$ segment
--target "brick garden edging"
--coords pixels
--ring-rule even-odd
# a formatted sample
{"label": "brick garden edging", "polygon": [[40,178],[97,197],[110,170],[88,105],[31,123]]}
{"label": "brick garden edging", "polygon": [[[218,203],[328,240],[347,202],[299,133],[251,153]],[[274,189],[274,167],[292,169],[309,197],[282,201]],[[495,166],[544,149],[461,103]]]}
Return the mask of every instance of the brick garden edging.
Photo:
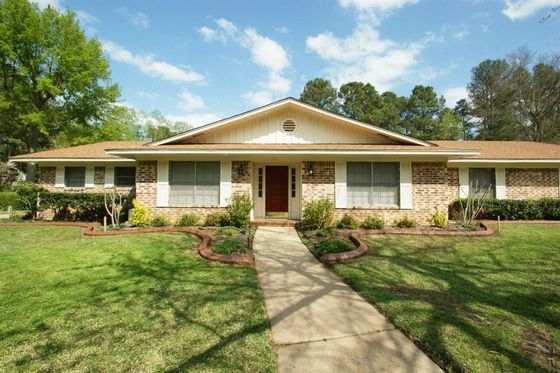
{"label": "brick garden edging", "polygon": [[246,254],[240,255],[226,255],[215,253],[210,249],[211,237],[205,232],[197,228],[183,227],[152,227],[135,230],[130,230],[112,231],[104,232],[95,230],[95,224],[89,223],[55,222],[43,222],[21,223],[11,222],[13,223],[0,223],[0,226],[52,226],[75,227],[82,228],[83,235],[90,236],[111,236],[131,234],[158,233],[176,233],[174,232],[193,234],[200,238],[201,242],[197,249],[199,255],[208,260],[228,264],[232,264],[246,266],[251,266],[254,262],[252,257]]}
{"label": "brick garden edging", "polygon": [[485,229],[481,231],[458,231],[430,230],[424,231],[413,229],[387,229],[369,230],[355,231],[350,234],[349,239],[355,244],[357,248],[351,251],[338,253],[325,253],[319,257],[319,261],[324,264],[329,264],[343,262],[361,257],[367,253],[369,249],[366,243],[362,241],[361,237],[367,235],[405,235],[428,236],[444,236],[467,237],[485,237],[494,235],[496,232],[487,225],[481,222],[479,226]]}

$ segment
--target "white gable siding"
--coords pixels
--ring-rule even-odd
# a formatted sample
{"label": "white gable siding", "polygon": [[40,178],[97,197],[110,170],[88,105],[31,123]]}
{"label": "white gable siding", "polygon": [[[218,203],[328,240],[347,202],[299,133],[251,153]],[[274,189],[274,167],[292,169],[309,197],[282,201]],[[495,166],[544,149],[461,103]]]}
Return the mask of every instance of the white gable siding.
{"label": "white gable siding", "polygon": [[[292,109],[283,109],[244,120],[239,123],[225,126],[221,128],[209,131],[193,138],[184,140],[185,142],[196,143],[230,143],[277,144],[333,144],[337,143],[370,144],[381,143],[379,144],[395,143],[392,139],[372,133],[360,128],[337,122],[331,118],[324,116]],[[294,132],[284,132],[281,124],[288,119],[295,120],[296,128]]]}

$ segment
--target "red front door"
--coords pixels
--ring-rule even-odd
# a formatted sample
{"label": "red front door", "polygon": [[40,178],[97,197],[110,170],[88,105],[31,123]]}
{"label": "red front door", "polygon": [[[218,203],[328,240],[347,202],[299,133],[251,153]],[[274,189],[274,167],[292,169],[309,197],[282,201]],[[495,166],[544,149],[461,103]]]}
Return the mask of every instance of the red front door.
{"label": "red front door", "polygon": [[289,209],[288,190],[289,183],[288,176],[288,166],[266,166],[265,195],[266,214],[274,216],[285,216],[287,217]]}

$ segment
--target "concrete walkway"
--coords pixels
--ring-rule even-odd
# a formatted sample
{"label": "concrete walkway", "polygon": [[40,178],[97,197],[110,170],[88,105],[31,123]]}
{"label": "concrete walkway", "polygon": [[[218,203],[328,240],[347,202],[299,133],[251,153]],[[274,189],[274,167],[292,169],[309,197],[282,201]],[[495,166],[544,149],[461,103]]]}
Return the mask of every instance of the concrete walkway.
{"label": "concrete walkway", "polygon": [[271,323],[273,340],[278,347],[279,371],[284,372],[442,372],[433,362],[371,305],[364,300],[310,254],[299,238],[294,228],[276,227],[259,227],[254,237],[254,251],[259,280],[264,294],[266,309]]}

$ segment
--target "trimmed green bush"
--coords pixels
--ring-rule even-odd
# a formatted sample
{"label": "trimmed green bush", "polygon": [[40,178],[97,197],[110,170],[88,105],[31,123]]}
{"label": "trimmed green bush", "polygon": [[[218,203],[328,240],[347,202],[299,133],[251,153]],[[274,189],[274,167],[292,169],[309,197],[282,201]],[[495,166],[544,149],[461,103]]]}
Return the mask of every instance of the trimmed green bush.
{"label": "trimmed green bush", "polygon": [[372,215],[370,215],[365,218],[361,224],[362,229],[383,229],[385,224],[384,220],[379,217]]}
{"label": "trimmed green bush", "polygon": [[308,202],[304,206],[302,219],[301,224],[304,229],[318,229],[325,228],[331,225],[334,215],[334,205],[330,200],[325,198]]}
{"label": "trimmed green bush", "polygon": [[396,220],[394,222],[394,226],[398,228],[413,228],[417,226],[417,222],[415,220],[411,219],[407,216],[406,216]]}
{"label": "trimmed green bush", "polygon": [[349,251],[354,250],[352,246],[349,242],[341,240],[326,240],[319,242],[316,246],[316,250],[321,253],[336,253]]}
{"label": "trimmed green bush", "polygon": [[215,227],[217,227],[227,225],[227,218],[225,214],[223,213],[218,212],[214,212],[207,215],[204,222],[204,226]]}
{"label": "trimmed green bush", "polygon": [[196,214],[192,213],[186,213],[181,216],[178,220],[176,224],[177,226],[190,227],[194,227],[199,225],[200,224],[200,220],[198,216]]}
{"label": "trimmed green bush", "polygon": [[18,194],[15,192],[0,192],[0,210],[7,210],[8,207],[11,206],[13,210],[17,210],[21,209],[20,207],[20,203]]}
{"label": "trimmed green bush", "polygon": [[164,216],[156,216],[151,220],[150,225],[154,227],[166,227],[171,225],[171,223],[168,218],[167,218]]}
{"label": "trimmed green bush", "polygon": [[[560,199],[556,198],[543,198],[531,200],[506,200],[490,199],[486,200],[483,210],[477,219],[497,219],[499,215],[501,219],[512,220],[538,220],[542,219],[549,220],[560,220]],[[460,204],[462,200],[455,200],[450,206],[450,216],[455,219],[460,208]]]}
{"label": "trimmed green bush", "polygon": [[229,202],[228,206],[226,208],[226,215],[230,225],[240,228],[245,227],[250,224],[250,212],[253,206],[252,200],[249,196],[245,195],[234,195]]}
{"label": "trimmed green bush", "polygon": [[340,229],[348,229],[355,230],[359,228],[360,226],[360,221],[352,215],[348,214],[344,214],[344,216],[336,223],[336,227]]}
{"label": "trimmed green bush", "polygon": [[21,181],[15,184],[13,189],[18,195],[18,199],[20,208],[25,210],[29,212],[32,218],[36,218],[38,212],[44,209],[44,203],[43,197],[50,193],[45,189],[34,183]]}

